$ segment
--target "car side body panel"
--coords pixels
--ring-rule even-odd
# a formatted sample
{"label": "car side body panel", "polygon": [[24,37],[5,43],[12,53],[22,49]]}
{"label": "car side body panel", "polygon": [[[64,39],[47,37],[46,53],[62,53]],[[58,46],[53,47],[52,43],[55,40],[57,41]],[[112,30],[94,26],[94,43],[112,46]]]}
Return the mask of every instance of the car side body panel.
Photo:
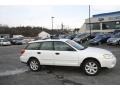
{"label": "car side body panel", "polygon": [[[66,66],[80,66],[83,61],[88,58],[93,58],[95,59],[100,63],[101,67],[113,68],[116,64],[116,59],[114,55],[109,51],[104,49],[89,47],[87,48],[86,48],[82,50],[78,50],[74,48],[76,50],[74,51],[56,51],[52,50],[54,51],[50,50],[25,50],[25,52],[21,55],[20,59],[22,63],[23,62],[27,63],[30,58],[33,57],[37,58],[40,62],[41,65],[51,65]],[[104,55],[107,54],[111,56],[111,58],[105,58]],[[66,40],[54,40],[57,41],[61,41],[66,43]],[[47,41],[49,41],[48,39]],[[36,40],[35,42],[37,42]],[[60,54],[57,54],[58,53]]]}

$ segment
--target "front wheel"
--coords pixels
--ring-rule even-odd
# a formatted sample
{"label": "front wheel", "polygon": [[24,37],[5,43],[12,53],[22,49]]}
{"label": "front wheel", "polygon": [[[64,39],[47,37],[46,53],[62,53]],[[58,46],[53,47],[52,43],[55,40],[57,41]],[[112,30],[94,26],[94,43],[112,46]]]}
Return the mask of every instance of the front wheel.
{"label": "front wheel", "polygon": [[100,65],[97,61],[93,60],[88,60],[83,63],[82,68],[85,74],[90,75],[88,76],[93,76],[98,74],[100,70]]}
{"label": "front wheel", "polygon": [[30,69],[33,71],[39,71],[40,69],[40,64],[38,60],[36,59],[32,59],[28,62],[30,63],[28,64]]}
{"label": "front wheel", "polygon": [[120,45],[120,41],[118,41],[118,45]]}
{"label": "front wheel", "polygon": [[102,43],[103,42],[98,42],[98,45],[101,45]]}

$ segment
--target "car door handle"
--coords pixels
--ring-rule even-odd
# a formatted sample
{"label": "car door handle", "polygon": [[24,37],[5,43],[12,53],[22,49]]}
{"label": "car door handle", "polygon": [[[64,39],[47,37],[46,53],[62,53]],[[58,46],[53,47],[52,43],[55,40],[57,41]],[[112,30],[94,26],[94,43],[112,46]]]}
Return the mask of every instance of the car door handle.
{"label": "car door handle", "polygon": [[41,52],[37,52],[37,54],[41,54]]}
{"label": "car door handle", "polygon": [[54,54],[59,55],[61,53],[56,53]]}

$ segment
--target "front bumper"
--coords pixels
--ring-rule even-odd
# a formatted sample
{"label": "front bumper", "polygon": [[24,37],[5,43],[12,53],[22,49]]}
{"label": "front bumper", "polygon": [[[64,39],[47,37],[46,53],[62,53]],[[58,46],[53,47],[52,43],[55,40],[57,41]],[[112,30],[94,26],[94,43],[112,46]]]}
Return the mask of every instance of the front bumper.
{"label": "front bumper", "polygon": [[5,43],[1,45],[6,46],[12,45],[8,43]]}
{"label": "front bumper", "polygon": [[115,67],[116,63],[116,58],[114,57],[110,59],[106,59],[102,60],[101,67],[111,68]]}
{"label": "front bumper", "polygon": [[89,42],[89,44],[93,45],[97,45],[99,43],[97,42]]}
{"label": "front bumper", "polygon": [[117,42],[107,42],[108,45],[117,45],[119,43]]}

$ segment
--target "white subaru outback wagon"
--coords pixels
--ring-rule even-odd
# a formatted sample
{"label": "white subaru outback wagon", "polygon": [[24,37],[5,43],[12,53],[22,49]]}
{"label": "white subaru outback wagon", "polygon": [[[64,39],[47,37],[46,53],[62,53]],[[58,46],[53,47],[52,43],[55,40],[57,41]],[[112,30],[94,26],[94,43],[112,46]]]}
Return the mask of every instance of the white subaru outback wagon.
{"label": "white subaru outback wagon", "polygon": [[48,65],[65,66],[74,66],[81,67],[85,74],[90,75],[94,75],[98,74],[98,73],[102,67],[113,68],[116,64],[116,57],[109,51],[103,49],[90,47],[85,47],[71,40],[67,39],[48,39],[46,40],[40,40],[29,42],[29,43],[21,52],[20,61],[25,63],[29,66],[32,71],[39,71],[41,67],[41,65]]}

